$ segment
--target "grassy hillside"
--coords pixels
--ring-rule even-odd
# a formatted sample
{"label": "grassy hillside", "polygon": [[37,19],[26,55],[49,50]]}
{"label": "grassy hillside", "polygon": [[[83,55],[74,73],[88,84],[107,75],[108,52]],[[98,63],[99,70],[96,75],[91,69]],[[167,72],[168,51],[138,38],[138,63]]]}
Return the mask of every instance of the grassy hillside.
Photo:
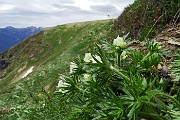
{"label": "grassy hillside", "polygon": [[[80,23],[62,25],[47,29],[25,40],[19,44],[10,49],[3,54],[4,59],[10,62],[10,66],[4,70],[0,72],[2,79],[0,82],[0,97],[2,101],[7,99],[6,106],[12,106],[7,102],[15,102],[19,94],[21,97],[21,102],[25,102],[28,98],[31,91],[36,92],[42,91],[44,90],[49,91],[55,82],[56,84],[60,73],[67,73],[69,68],[69,63],[73,61],[78,56],[82,56],[86,51],[90,51],[90,49],[94,44],[94,43],[107,38],[108,33],[111,27],[112,21],[110,20],[106,20],[102,21],[96,21]],[[23,72],[29,69],[31,66],[35,66],[34,70],[30,76],[24,79],[19,78]],[[26,84],[25,91],[21,94],[22,90],[17,90],[19,84]]]}

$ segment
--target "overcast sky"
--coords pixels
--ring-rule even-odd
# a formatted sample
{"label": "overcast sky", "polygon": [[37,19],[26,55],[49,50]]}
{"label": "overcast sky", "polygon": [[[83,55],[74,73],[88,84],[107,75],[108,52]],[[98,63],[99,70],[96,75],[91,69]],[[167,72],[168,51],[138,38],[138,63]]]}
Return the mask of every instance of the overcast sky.
{"label": "overcast sky", "polygon": [[[67,23],[78,22],[84,21],[99,20],[113,18],[117,18],[123,10],[125,6],[129,5],[129,4],[133,3],[134,0],[1,0],[0,3],[0,27],[12,26],[17,27],[37,26],[46,27],[54,26]],[[107,16],[110,15],[110,17]]]}

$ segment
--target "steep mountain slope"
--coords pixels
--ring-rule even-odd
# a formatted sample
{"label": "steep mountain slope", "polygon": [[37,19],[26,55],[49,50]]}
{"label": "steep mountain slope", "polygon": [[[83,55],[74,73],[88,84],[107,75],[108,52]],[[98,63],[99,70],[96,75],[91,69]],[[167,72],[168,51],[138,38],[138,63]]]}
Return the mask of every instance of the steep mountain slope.
{"label": "steep mountain slope", "polygon": [[[152,38],[153,37],[158,33],[162,31],[166,26],[167,24],[171,24],[169,25],[173,26],[179,22],[180,22],[180,16],[179,18],[180,12],[180,0],[135,0],[135,2],[129,6],[125,8],[121,15],[118,17],[114,24],[114,29],[119,31],[122,34],[126,34],[124,33],[130,32],[131,37],[136,38],[138,37],[138,39],[142,40],[147,36]],[[148,31],[150,33],[147,35]]]}
{"label": "steep mountain slope", "polygon": [[30,36],[31,36],[42,30],[44,28],[39,27],[39,28],[31,26],[32,27],[22,28],[16,28],[9,26],[5,28],[0,28],[0,53],[6,50],[16,44],[29,37]]}
{"label": "steep mountain slope", "polygon": [[[16,89],[17,83],[15,82],[23,81],[17,84],[28,84],[28,91],[41,91],[43,87],[47,92],[57,81],[59,74],[68,72],[68,64],[72,61],[79,55],[84,55],[85,52],[90,51],[91,46],[99,40],[104,40],[105,37],[108,38],[108,33],[110,29],[112,24],[112,20],[105,20],[103,21],[96,21],[80,23],[62,25],[47,29],[23,41],[5,52],[0,56],[8,62],[9,62],[9,66],[7,68],[0,71],[1,80],[0,83],[0,88],[1,98],[5,99],[8,97],[7,93],[12,97],[15,93],[14,89]],[[28,77],[24,79],[22,77],[25,71],[27,71],[33,66],[34,66],[32,74]],[[21,93],[21,96],[26,95],[27,97],[27,93]],[[10,101],[13,100],[16,98],[9,98]]]}

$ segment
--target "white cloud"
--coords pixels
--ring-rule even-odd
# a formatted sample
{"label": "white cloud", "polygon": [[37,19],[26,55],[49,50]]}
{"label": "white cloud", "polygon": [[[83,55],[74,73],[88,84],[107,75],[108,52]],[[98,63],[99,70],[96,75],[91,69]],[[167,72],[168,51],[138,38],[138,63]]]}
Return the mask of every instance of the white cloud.
{"label": "white cloud", "polygon": [[70,4],[73,6],[75,6],[81,8],[81,10],[91,10],[91,6],[98,5],[103,5],[107,4],[107,0],[101,1],[103,0],[74,0],[74,4]]}
{"label": "white cloud", "polygon": [[74,4],[71,5],[77,7],[81,8],[81,10],[92,10],[90,8],[91,2],[88,0],[74,0]]}
{"label": "white cloud", "polygon": [[101,19],[108,19],[108,15],[109,15],[114,18],[118,17],[122,11],[124,7],[133,2],[135,0],[3,0],[5,1],[0,1],[0,16],[1,18],[0,23],[0,27],[12,26],[17,27],[36,26],[40,26],[45,27],[68,23],[73,22],[83,21],[87,21]]}
{"label": "white cloud", "polygon": [[0,11],[4,11],[11,10],[16,6],[9,4],[0,4]]}

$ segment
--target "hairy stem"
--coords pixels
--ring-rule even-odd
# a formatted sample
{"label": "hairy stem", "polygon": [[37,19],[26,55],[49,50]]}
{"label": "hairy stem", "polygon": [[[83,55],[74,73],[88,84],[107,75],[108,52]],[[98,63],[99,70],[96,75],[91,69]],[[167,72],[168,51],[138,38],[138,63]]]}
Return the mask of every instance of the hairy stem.
{"label": "hairy stem", "polygon": [[120,53],[118,53],[117,56],[117,61],[118,67],[120,67],[121,61]]}
{"label": "hairy stem", "polygon": [[119,75],[123,78],[128,81],[130,80],[127,76],[120,72],[119,70],[112,66],[110,66],[110,69],[114,72]]}

